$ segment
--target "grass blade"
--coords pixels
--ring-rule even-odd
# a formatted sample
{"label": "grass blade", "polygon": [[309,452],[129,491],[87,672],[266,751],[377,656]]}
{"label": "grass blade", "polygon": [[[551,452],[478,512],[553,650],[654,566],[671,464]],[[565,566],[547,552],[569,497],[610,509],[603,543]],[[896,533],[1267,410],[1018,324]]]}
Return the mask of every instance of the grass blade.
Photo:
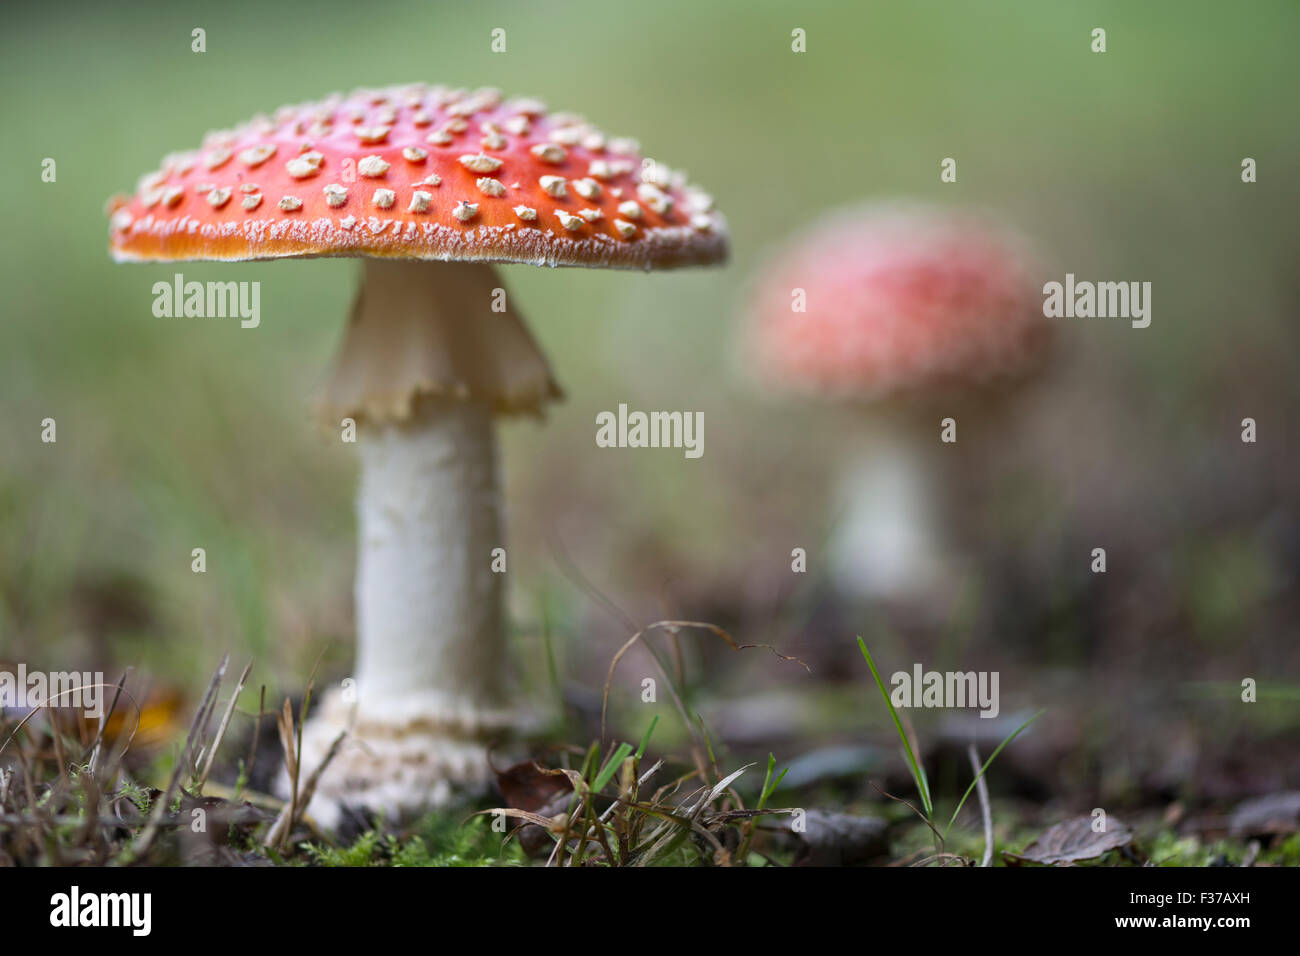
{"label": "grass blade", "polygon": [[615,751],[608,759],[600,770],[592,784],[592,793],[599,793],[609,781],[627,756],[632,753],[632,746],[624,742],[619,744]]}
{"label": "grass blade", "polygon": [[657,725],[659,719],[658,715],[654,715],[651,722],[640,743],[635,755],[638,761],[642,758],[648,745],[650,739]]}
{"label": "grass blade", "polygon": [[772,774],[776,763],[774,754],[769,753],[769,761],[759,799],[756,805],[756,809],[763,809],[767,801],[779,786],[788,771],[788,767],[782,770],[775,780],[772,780]]}
{"label": "grass blade", "polygon": [[858,644],[876,682],[895,725],[898,734],[903,743],[911,774],[918,788],[927,816],[933,818],[933,809],[927,779],[914,754],[909,740],[902,726],[901,721],[863,639],[858,635]]}

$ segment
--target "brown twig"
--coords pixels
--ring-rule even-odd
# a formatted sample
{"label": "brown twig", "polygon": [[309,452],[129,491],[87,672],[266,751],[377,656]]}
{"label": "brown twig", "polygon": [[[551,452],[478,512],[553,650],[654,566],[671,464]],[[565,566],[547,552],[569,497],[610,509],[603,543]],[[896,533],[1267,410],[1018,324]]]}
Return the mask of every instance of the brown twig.
{"label": "brown twig", "polygon": [[259,708],[254,723],[254,727],[247,759],[244,770],[244,779],[251,779],[257,754],[257,749],[260,738],[261,723],[266,714],[266,687],[264,683],[260,689]]}
{"label": "brown twig", "polygon": [[[616,653],[611,661],[602,696],[601,727],[602,740],[606,738],[606,725],[609,694],[614,674],[618,664],[627,651],[651,631],[665,629],[672,633],[685,629],[703,630],[713,634],[721,639],[736,651],[755,648],[766,648],[775,656],[785,661],[797,663],[811,673],[811,669],[802,660],[781,654],[769,644],[738,644],[730,634],[719,626],[706,622],[668,620],[655,622],[645,626],[633,634]],[[687,726],[691,723],[688,715],[683,713]],[[672,681],[668,683],[672,691]]]}
{"label": "brown twig", "polygon": [[194,745],[200,730],[205,724],[218,689],[228,666],[229,658],[226,654],[215,673],[190,729],[183,749],[178,758],[167,788],[156,803],[147,825],[133,844],[129,852],[132,859],[140,859],[152,844],[178,787],[182,770],[189,764]]}
{"label": "brown twig", "polygon": [[885,791],[873,782],[869,784],[879,793],[886,798],[902,804],[912,810],[931,830],[941,847],[943,841],[943,837],[928,817],[921,811],[907,801],[899,797],[893,795]]}
{"label": "brown twig", "polygon": [[237,703],[238,699],[253,665],[251,660],[246,666],[232,692],[230,700],[207,753],[204,765],[195,784],[196,792],[201,794],[212,767],[217,752],[226,732]]}
{"label": "brown twig", "polygon": [[322,761],[309,774],[299,794],[297,786],[297,760],[295,760],[293,794],[292,799],[286,804],[265,838],[264,845],[280,848],[290,835],[294,826],[310,804],[320,777],[336,755],[348,734],[348,730],[343,730],[336,736]]}

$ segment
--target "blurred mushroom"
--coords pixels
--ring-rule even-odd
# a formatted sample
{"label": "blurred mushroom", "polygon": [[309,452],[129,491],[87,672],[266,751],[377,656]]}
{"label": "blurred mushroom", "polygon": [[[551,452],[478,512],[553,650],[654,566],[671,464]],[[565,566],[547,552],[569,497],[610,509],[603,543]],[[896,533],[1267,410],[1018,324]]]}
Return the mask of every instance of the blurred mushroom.
{"label": "blurred mushroom", "polygon": [[366,256],[362,286],[323,403],[328,420],[355,419],[360,437],[359,550],[356,590],[358,644],[355,707],[337,691],[328,693],[304,732],[304,775],[320,760],[342,727],[354,734],[320,782],[311,811],[328,826],[346,805],[403,815],[445,802],[457,790],[482,788],[490,779],[485,742],[518,725],[520,716],[506,699],[501,575],[492,572],[493,549],[503,547],[494,413],[538,413],[561,392],[491,263],[649,269],[718,263],[728,254],[725,224],[705,196],[668,168],[643,159],[634,140],[608,138],[575,114],[550,114],[536,100],[506,100],[495,90],[466,91],[416,85],[332,95],[321,102],[293,105],[208,137],[197,152],[170,155],[141,181],[135,196],[112,201],[111,246],[117,261],[248,260],[324,256]]}
{"label": "blurred mushroom", "polygon": [[770,258],[759,273],[746,313],[741,348],[762,384],[825,400],[871,403],[857,460],[840,481],[838,519],[831,541],[831,574],[839,590],[855,598],[921,598],[945,575],[948,565],[934,486],[942,417],[960,418],[976,398],[989,398],[1038,362],[1050,332],[1023,240],[981,217],[904,204],[873,204],[838,212],[811,227]]}

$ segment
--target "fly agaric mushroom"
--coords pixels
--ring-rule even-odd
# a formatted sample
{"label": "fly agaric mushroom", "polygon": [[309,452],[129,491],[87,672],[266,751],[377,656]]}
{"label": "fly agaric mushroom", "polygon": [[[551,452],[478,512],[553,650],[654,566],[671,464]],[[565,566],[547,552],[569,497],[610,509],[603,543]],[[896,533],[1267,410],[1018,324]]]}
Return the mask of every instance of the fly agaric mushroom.
{"label": "fly agaric mushroom", "polygon": [[947,569],[946,552],[935,515],[932,460],[941,446],[940,420],[972,409],[974,402],[997,405],[997,396],[1036,364],[1050,337],[1030,258],[1020,237],[980,217],[900,204],[870,205],[834,213],[790,242],[761,270],[746,312],[742,350],[763,381],[806,396],[873,403],[867,451],[842,480],[839,524],[832,535],[829,558],[834,582],[845,594],[875,598],[922,597]]}
{"label": "fly agaric mushroom", "polygon": [[319,102],[287,106],[229,130],[209,134],[198,151],[172,154],[142,179],[134,196],[111,201],[111,249],[116,261],[249,260],[327,256],[365,256],[363,282],[323,403],[329,420],[355,419],[360,439],[359,554],[356,582],[357,642],[355,706],[335,689],[303,732],[303,775],[319,763],[342,727],[353,733],[320,781],[311,811],[328,826],[346,805],[403,815],[443,803],[456,791],[476,789],[487,781],[486,741],[516,725],[519,716],[506,702],[501,576],[490,565],[502,541],[494,413],[537,413],[560,394],[545,359],[516,311],[506,307],[494,263],[652,269],[719,263],[727,256],[726,228],[708,196],[688,186],[683,175],[643,158],[635,141],[607,136],[575,114],[550,113],[535,99],[506,100],[499,92],[413,85],[332,95]]}

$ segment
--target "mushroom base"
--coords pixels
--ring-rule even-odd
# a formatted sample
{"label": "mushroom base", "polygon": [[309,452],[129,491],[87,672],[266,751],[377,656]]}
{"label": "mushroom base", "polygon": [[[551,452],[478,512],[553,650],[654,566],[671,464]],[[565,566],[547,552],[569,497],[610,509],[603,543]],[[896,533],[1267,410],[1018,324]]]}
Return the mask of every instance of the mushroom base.
{"label": "mushroom base", "polygon": [[[356,704],[347,702],[340,688],[332,688],[324,694],[302,732],[302,780],[319,765],[340,733],[347,734],[327,769],[322,774],[307,812],[317,824],[333,830],[349,815],[381,814],[389,822],[408,820],[430,810],[482,794],[490,787],[492,775],[489,754],[493,740],[520,726],[518,716],[507,712],[481,712],[469,723],[462,714],[433,697],[417,696],[393,702],[380,713],[358,713]],[[276,790],[287,796],[290,784],[283,771]]]}

